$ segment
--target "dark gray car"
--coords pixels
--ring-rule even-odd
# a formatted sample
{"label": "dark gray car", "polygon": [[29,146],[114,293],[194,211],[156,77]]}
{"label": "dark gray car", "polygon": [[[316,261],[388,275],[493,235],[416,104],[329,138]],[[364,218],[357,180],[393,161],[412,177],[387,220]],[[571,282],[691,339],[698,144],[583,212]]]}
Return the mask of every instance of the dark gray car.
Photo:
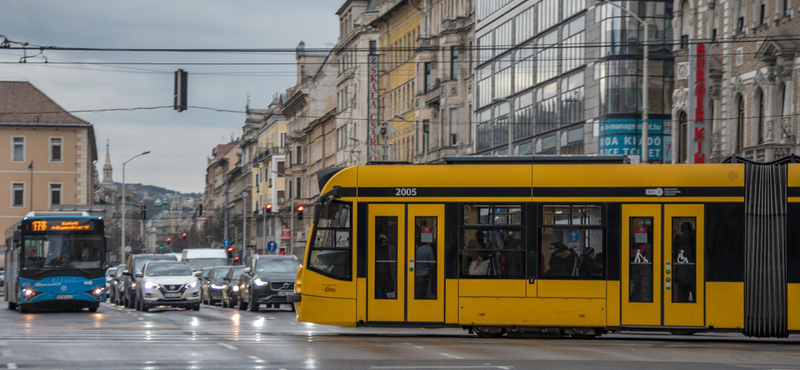
{"label": "dark gray car", "polygon": [[295,306],[287,301],[287,296],[294,292],[294,288],[299,262],[295,256],[265,255],[255,255],[250,260],[248,267],[239,279],[239,286],[238,305],[240,310],[258,311],[261,304],[266,304],[268,308],[278,308],[283,304],[288,304],[293,310]]}
{"label": "dark gray car", "polygon": [[202,302],[209,305],[214,305],[222,300],[222,290],[224,287],[224,280],[233,266],[219,266],[211,269],[209,273],[203,276],[201,288],[202,293]]}

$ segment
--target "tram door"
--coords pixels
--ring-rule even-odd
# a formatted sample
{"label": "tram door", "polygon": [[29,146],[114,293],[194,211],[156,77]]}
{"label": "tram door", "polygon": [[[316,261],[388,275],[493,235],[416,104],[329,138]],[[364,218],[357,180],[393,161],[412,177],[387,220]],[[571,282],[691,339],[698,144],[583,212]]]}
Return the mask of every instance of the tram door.
{"label": "tram door", "polygon": [[442,245],[444,236],[444,205],[419,204],[402,205],[392,204],[371,204],[369,208],[368,265],[367,320],[373,322],[416,322],[435,323],[444,321],[444,249]]}
{"label": "tram door", "polygon": [[623,205],[622,256],[622,290],[621,295],[622,325],[644,326],[704,327],[704,244],[704,216],[703,205],[667,205]]}

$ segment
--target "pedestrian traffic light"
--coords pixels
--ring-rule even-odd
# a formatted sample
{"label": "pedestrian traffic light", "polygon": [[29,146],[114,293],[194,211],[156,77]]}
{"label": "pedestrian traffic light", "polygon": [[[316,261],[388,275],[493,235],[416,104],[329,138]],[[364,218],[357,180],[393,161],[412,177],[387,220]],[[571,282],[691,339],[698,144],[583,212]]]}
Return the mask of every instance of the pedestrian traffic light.
{"label": "pedestrian traffic light", "polygon": [[265,205],[265,213],[267,214],[271,214],[272,210],[272,206],[273,207],[271,203],[269,203]]}
{"label": "pedestrian traffic light", "polygon": [[163,251],[164,247],[163,245],[164,244],[160,245],[160,249],[162,249]]}
{"label": "pedestrian traffic light", "polygon": [[186,240],[187,234],[188,233],[184,232],[182,234],[182,239],[185,240]]}
{"label": "pedestrian traffic light", "polygon": [[305,207],[302,205],[301,205],[297,207],[297,219],[299,220],[303,220],[303,212]]}
{"label": "pedestrian traffic light", "polygon": [[169,237],[165,240],[167,241],[167,245],[170,245],[171,241],[171,238]]}

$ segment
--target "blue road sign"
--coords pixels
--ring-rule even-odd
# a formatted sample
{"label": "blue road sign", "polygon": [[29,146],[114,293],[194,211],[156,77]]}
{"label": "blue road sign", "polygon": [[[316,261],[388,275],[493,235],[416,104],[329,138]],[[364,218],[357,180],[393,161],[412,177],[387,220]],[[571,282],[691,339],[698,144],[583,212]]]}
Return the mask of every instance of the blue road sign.
{"label": "blue road sign", "polygon": [[222,242],[223,247],[227,248],[228,247],[232,244],[231,243],[229,239],[224,239]]}
{"label": "blue road sign", "polygon": [[569,241],[574,243],[579,241],[580,235],[577,231],[573,230],[568,233],[568,239]]}
{"label": "blue road sign", "polygon": [[267,248],[269,252],[275,252],[277,249],[277,244],[275,241],[272,241],[268,242]]}

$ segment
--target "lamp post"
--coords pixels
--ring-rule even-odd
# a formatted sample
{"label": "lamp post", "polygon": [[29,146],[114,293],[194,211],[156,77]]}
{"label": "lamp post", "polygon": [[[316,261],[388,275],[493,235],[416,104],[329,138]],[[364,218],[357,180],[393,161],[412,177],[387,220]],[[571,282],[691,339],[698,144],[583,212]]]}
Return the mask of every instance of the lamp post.
{"label": "lamp post", "polygon": [[122,231],[120,251],[120,263],[125,263],[125,254],[126,234],[125,236],[126,228],[126,197],[125,190],[126,192],[125,179],[125,167],[127,163],[138,157],[149,154],[151,151],[146,151],[129,159],[123,163],[122,172],[123,175],[122,180]]}
{"label": "lamp post", "polygon": [[649,29],[648,25],[645,21],[629,10],[616,3],[606,0],[598,0],[598,1],[615,7],[622,10],[635,19],[644,27],[643,54],[643,67],[642,90],[642,138],[641,157],[640,162],[645,164],[648,163],[649,152],[648,145],[649,127],[648,129],[649,113],[649,93],[648,89],[649,85]]}
{"label": "lamp post", "polygon": [[508,134],[508,155],[512,155],[513,151],[513,127],[515,123],[515,119],[513,105],[508,99],[504,98],[493,98],[492,101],[495,102],[500,102],[509,103],[509,121],[507,125],[508,131],[507,136]]}

